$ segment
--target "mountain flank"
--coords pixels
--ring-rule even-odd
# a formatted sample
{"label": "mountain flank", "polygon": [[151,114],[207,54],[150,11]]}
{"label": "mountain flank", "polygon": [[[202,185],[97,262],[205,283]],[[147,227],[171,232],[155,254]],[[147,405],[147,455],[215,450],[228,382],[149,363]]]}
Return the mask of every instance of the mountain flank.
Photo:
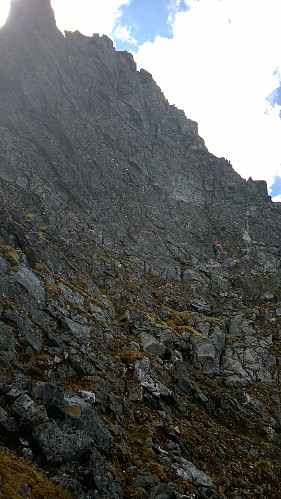
{"label": "mountain flank", "polygon": [[[57,28],[50,0],[12,0],[9,18],[0,32],[0,347],[0,491],[4,498],[45,498],[109,499],[130,498],[167,499],[278,499],[280,495],[281,442],[280,369],[281,347],[280,238],[281,204],[270,201],[265,181],[243,180],[227,160],[210,154],[198,132],[197,124],[168,102],[148,71],[137,71],[132,54],[116,51],[109,37],[66,32],[64,36]],[[220,240],[224,248],[221,265],[214,260],[212,242]]]}

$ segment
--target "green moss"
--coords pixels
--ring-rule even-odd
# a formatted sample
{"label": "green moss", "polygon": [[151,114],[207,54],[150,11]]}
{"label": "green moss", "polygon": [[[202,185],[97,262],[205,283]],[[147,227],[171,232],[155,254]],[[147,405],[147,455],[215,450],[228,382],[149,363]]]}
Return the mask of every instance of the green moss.
{"label": "green moss", "polygon": [[0,295],[0,306],[5,307],[9,306],[8,305],[7,301],[6,300],[3,296]]}
{"label": "green moss", "polygon": [[276,357],[280,357],[281,355],[281,340],[274,340],[273,342],[273,346],[274,347],[270,348],[269,353],[270,353],[276,356]]}
{"label": "green moss", "polygon": [[35,220],[35,216],[31,213],[27,213],[25,217],[24,221],[29,222],[33,222]]}
{"label": "green moss", "polygon": [[39,273],[43,272],[50,273],[49,269],[48,268],[45,264],[41,263],[36,263],[33,269],[34,271]]}
{"label": "green moss", "polygon": [[190,318],[194,315],[194,312],[179,312],[172,309],[166,308],[170,316],[170,317],[167,321],[163,321],[158,317],[154,314],[149,313],[148,315],[149,321],[153,326],[162,329],[167,329],[174,333],[178,337],[182,338],[182,332],[188,332],[195,336],[198,336],[205,339],[209,341],[208,337],[197,330],[193,327],[189,325]]}
{"label": "green moss", "polygon": [[170,329],[172,332],[172,329],[168,324],[167,322],[163,321],[160,320],[159,317],[158,317],[153,314],[149,314],[151,313],[147,314],[149,319],[150,324],[154,326],[155,327],[162,329]]}
{"label": "green moss", "polygon": [[220,317],[212,317],[206,316],[199,319],[198,323],[202,322],[206,322],[213,323],[219,326],[219,327],[223,327],[224,326],[223,319]]}
{"label": "green moss", "polygon": [[[32,353],[26,350],[26,348],[22,348],[18,354],[17,359],[23,364],[25,368],[25,372],[28,377],[33,380],[45,380],[49,379],[47,373],[52,363],[52,357],[50,354],[42,352],[39,353],[35,352]],[[25,347],[25,342],[24,338],[19,338],[20,343],[23,343],[22,347]]]}
{"label": "green moss", "polygon": [[208,337],[200,332],[194,328],[190,326],[175,326],[175,330],[179,333],[188,332],[192,335],[195,336],[200,337],[205,340],[210,341]]}
{"label": "green moss", "polygon": [[81,296],[85,296],[85,302],[85,306],[89,306],[91,304],[100,308],[103,308],[103,305],[101,301],[96,298],[92,296],[86,295],[86,297],[83,291],[81,293],[81,290],[78,290],[79,293],[83,295]]}
{"label": "green moss", "polygon": [[124,350],[119,353],[121,359],[123,363],[128,364],[132,363],[143,358],[144,354],[141,352],[137,350],[132,350],[128,349],[130,350]]}
{"label": "green moss", "polygon": [[15,267],[19,265],[19,260],[21,251],[9,245],[2,244],[0,241],[0,250],[6,260],[10,263],[12,267]]}
{"label": "green moss", "polygon": [[225,335],[225,336],[227,340],[232,341],[232,342],[239,341],[239,337],[234,335],[228,334]]}
{"label": "green moss", "polygon": [[56,297],[57,298],[59,297],[61,292],[59,287],[58,285],[54,283],[46,282],[45,287],[45,289],[46,293],[52,297]]}
{"label": "green moss", "polygon": [[44,476],[44,475],[29,464],[20,460],[15,456],[0,448],[1,475],[2,483],[0,490],[6,499],[20,499],[20,497],[42,499],[71,499],[71,496],[59,486],[54,484]]}
{"label": "green moss", "polygon": [[45,225],[47,226],[41,226],[37,229],[41,232],[45,232],[50,229],[51,229],[51,226],[49,225]]}
{"label": "green moss", "polygon": [[166,307],[165,308],[165,309],[168,313],[170,315],[170,319],[166,322],[169,324],[170,322],[176,325],[188,325],[191,318],[194,314],[194,312],[184,311],[177,311],[173,309]]}
{"label": "green moss", "polygon": [[132,427],[127,429],[125,438],[121,443],[116,443],[114,451],[115,455],[113,459],[115,470],[122,486],[126,497],[131,497],[132,485],[134,482],[135,472],[131,470],[135,467],[140,475],[149,475],[154,474],[162,481],[167,481],[167,474],[162,465],[157,460],[157,456],[152,450],[150,446],[146,444],[146,439],[153,434],[149,428],[145,425],[135,425]]}
{"label": "green moss", "polygon": [[84,280],[79,277],[77,277],[76,282],[76,284],[79,289],[85,291],[83,292],[87,292],[87,284]]}
{"label": "green moss", "polygon": [[41,226],[38,228],[38,232],[37,232],[40,238],[41,239],[45,241],[46,241],[45,236],[44,237],[45,232],[51,228],[51,226]]}

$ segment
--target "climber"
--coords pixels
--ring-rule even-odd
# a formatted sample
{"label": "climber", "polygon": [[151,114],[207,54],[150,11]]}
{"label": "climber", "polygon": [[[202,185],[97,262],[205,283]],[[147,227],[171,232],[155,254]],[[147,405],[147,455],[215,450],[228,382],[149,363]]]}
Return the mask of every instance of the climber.
{"label": "climber", "polygon": [[216,241],[213,245],[213,249],[216,259],[217,262],[222,263],[220,257],[222,251],[223,253],[223,249],[221,244],[220,241]]}

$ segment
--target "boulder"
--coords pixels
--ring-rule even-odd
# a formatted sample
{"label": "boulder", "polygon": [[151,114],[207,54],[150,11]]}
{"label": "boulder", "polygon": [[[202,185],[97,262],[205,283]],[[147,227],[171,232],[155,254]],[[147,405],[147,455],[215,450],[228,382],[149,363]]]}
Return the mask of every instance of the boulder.
{"label": "boulder", "polygon": [[171,353],[170,352],[164,344],[160,342],[156,339],[150,334],[145,332],[141,332],[139,336],[140,336],[140,340],[141,340],[144,351],[149,352],[156,356],[160,358],[170,358]]}
{"label": "boulder", "polygon": [[80,429],[76,429],[69,425],[63,422],[47,421],[33,430],[32,434],[37,444],[40,448],[48,463],[52,465],[60,465],[77,460],[85,453],[92,439],[87,433]]}
{"label": "boulder", "polygon": [[189,482],[195,486],[200,492],[203,497],[207,499],[220,499],[221,495],[219,492],[218,486],[212,481],[210,477],[196,467],[193,463],[186,460],[182,458],[180,458],[178,463],[172,464],[172,469],[184,480]]}
{"label": "boulder", "polygon": [[21,394],[15,401],[12,406],[12,411],[19,419],[21,426],[37,425],[47,420],[48,419],[47,414],[45,407],[41,405],[37,405],[27,394]]}
{"label": "boulder", "polygon": [[10,416],[6,410],[4,408],[0,407],[0,428],[4,431],[10,433],[14,433],[18,431],[19,431],[19,427],[14,418]]}

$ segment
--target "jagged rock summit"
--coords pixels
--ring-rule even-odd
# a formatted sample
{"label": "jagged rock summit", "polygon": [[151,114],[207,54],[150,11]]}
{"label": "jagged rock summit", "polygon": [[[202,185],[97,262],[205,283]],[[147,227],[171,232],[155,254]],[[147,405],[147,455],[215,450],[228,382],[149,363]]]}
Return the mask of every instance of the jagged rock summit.
{"label": "jagged rock summit", "polygon": [[18,30],[25,29],[29,31],[38,31],[43,28],[45,30],[52,30],[56,29],[56,25],[54,13],[51,4],[50,0],[10,0],[10,11],[6,23],[6,27],[14,27]]}
{"label": "jagged rock summit", "polygon": [[[65,36],[57,29],[50,0],[13,0],[6,25],[0,31],[0,290],[0,460],[0,490],[4,497],[104,499],[134,498],[273,499],[279,497],[281,442],[280,367],[281,349],[280,246],[280,205],[272,203],[264,181],[243,180],[228,161],[210,154],[198,132],[197,125],[169,103],[149,73],[137,70],[132,54],[117,51],[108,37],[66,32]],[[223,244],[222,265],[214,261],[211,244],[218,238]]]}
{"label": "jagged rock summit", "polygon": [[[66,33],[65,39],[56,28],[53,13],[49,1],[19,0],[11,3],[13,8],[1,36],[3,49],[1,53],[2,95],[1,113],[7,125],[3,131],[3,140],[9,150],[16,150],[22,161],[10,154],[4,158],[3,165],[6,181],[25,187],[32,175],[30,190],[37,202],[55,204],[60,218],[68,209],[77,210],[96,235],[112,247],[126,247],[130,250],[155,261],[157,267],[175,266],[175,261],[188,262],[194,255],[194,246],[200,251],[200,257],[209,255],[209,246],[214,236],[221,237],[235,255],[238,249],[251,247],[251,241],[266,248],[270,239],[269,253],[279,254],[278,216],[281,210],[269,200],[265,182],[244,181],[226,160],[216,158],[208,152],[197,132],[197,124],[187,119],[182,111],[170,106],[150,75],[145,70],[137,71],[132,56],[125,52],[116,52],[109,38],[96,36],[88,38],[78,33]],[[26,172],[24,156],[34,158]],[[9,122],[19,131],[16,135],[9,129]]]}

